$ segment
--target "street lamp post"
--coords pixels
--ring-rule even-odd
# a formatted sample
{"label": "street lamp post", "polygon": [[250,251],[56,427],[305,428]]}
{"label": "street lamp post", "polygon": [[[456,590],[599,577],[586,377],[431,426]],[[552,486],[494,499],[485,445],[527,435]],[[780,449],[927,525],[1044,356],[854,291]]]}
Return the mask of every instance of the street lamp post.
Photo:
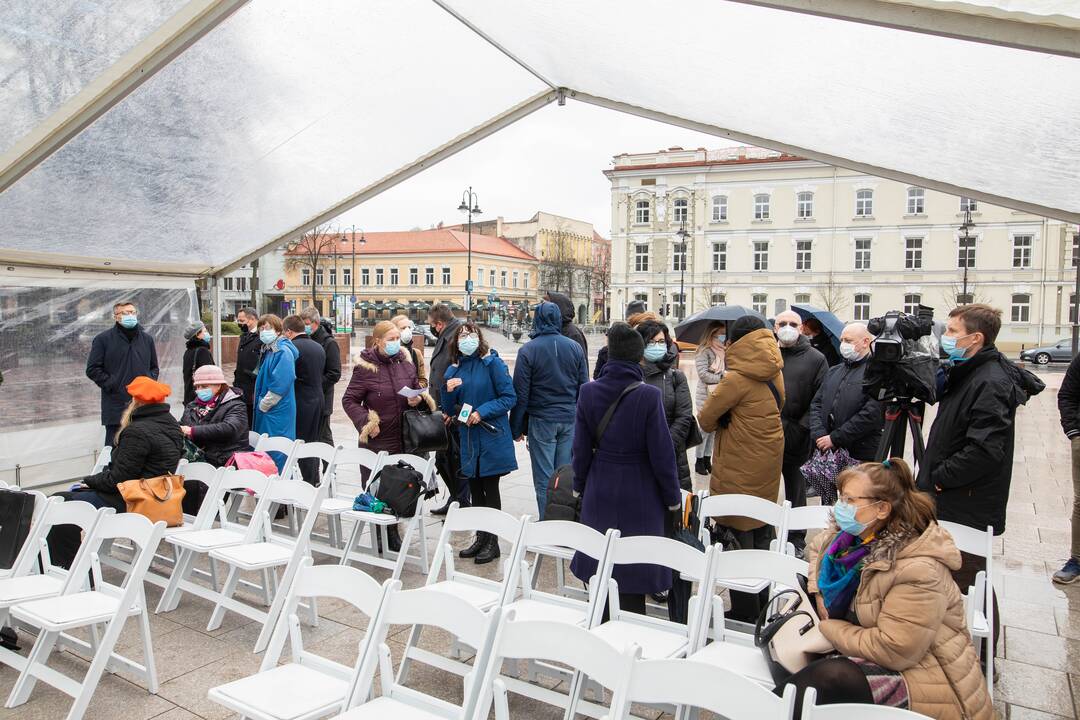
{"label": "street lamp post", "polygon": [[680,267],[680,295],[678,319],[681,323],[685,318],[685,273],[687,261],[688,247],[688,238],[691,236],[686,227],[685,221],[683,221],[677,234],[680,239],[682,252]]}
{"label": "street lamp post", "polygon": [[[356,337],[355,309],[356,303],[356,226],[352,224],[351,229],[351,241],[350,245],[351,255],[351,282],[352,290],[350,308],[350,337]],[[366,241],[362,227],[359,242],[360,245],[364,245]],[[346,240],[343,232],[341,239],[343,244]]]}
{"label": "street lamp post", "polygon": [[472,298],[473,284],[471,258],[471,242],[472,218],[474,214],[480,215],[481,211],[477,202],[478,197],[469,185],[467,190],[463,192],[462,201],[457,210],[467,214],[467,229],[468,235],[467,258],[467,275],[465,288],[466,292],[466,313],[471,317],[472,309]]}
{"label": "street lamp post", "polygon": [[963,304],[968,304],[968,274],[971,261],[970,234],[970,230],[975,226],[971,219],[971,214],[970,209],[965,210],[963,225],[959,228],[963,234],[962,239],[964,250],[964,260],[962,286],[962,294]]}

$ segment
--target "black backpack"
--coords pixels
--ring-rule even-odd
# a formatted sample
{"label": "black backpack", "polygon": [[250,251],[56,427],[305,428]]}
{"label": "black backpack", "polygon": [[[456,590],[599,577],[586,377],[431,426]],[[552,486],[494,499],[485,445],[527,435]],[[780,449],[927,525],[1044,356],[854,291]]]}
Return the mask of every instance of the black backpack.
{"label": "black backpack", "polygon": [[428,489],[424,484],[422,474],[404,461],[399,461],[395,464],[382,467],[373,481],[375,485],[374,496],[388,505],[398,517],[412,517],[416,511],[417,504],[421,496],[430,497],[434,495],[437,489]]}
{"label": "black backpack", "polygon": [[16,490],[0,489],[0,569],[10,569],[29,534],[35,503],[33,494]]}
{"label": "black backpack", "polygon": [[567,464],[557,469],[549,482],[545,509],[544,520],[558,520],[575,521],[579,520],[580,510],[580,498],[575,497],[573,493],[574,473],[572,465]]}

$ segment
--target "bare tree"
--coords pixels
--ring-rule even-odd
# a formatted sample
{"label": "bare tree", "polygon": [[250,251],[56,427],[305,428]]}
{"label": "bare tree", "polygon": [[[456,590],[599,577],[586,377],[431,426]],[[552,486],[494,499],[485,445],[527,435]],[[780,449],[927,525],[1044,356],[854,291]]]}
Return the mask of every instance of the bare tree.
{"label": "bare tree", "polygon": [[299,240],[289,245],[287,255],[286,264],[291,268],[305,268],[310,269],[312,280],[312,304],[318,307],[318,271],[321,266],[322,258],[333,254],[336,249],[335,243],[339,237],[338,233],[329,233],[330,225],[326,224],[317,226]]}
{"label": "bare tree", "polygon": [[601,297],[601,322],[606,322],[608,317],[608,300],[611,282],[611,248],[610,243],[603,244],[594,256],[594,265],[589,270],[590,281],[589,285],[591,292]]}
{"label": "bare tree", "polygon": [[699,312],[710,308],[714,306],[713,298],[718,295],[723,296],[724,285],[712,285],[704,288],[705,292],[699,293],[695,305],[695,312]]}
{"label": "bare tree", "polygon": [[831,270],[828,274],[824,283],[818,287],[817,293],[821,304],[824,309],[834,314],[838,314],[846,308],[849,303],[847,295],[842,285],[836,281],[834,274]]}
{"label": "bare tree", "polygon": [[542,251],[539,272],[543,287],[572,296],[575,276],[579,274],[583,267],[578,261],[574,249],[574,239],[572,234],[560,225],[553,233],[549,234],[545,249]]}
{"label": "bare tree", "polygon": [[967,302],[960,302],[964,292],[964,288],[962,282],[954,282],[945,287],[941,292],[941,296],[945,304],[946,310],[949,311],[961,305],[966,304],[982,303],[987,304],[990,302],[989,297],[979,291],[977,284],[969,280],[967,287],[967,293],[968,297]]}

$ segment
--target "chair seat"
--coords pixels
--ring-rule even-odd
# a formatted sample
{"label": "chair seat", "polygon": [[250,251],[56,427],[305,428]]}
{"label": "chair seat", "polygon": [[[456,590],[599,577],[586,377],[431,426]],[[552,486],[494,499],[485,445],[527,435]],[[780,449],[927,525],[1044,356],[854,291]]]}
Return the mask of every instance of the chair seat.
{"label": "chair seat", "polygon": [[165,540],[181,547],[199,552],[207,552],[213,549],[225,547],[242,543],[244,539],[243,535],[236,531],[223,528],[212,528],[206,530],[185,532],[172,535],[165,535]]}
{"label": "chair seat", "polygon": [[17,603],[49,597],[58,594],[62,589],[64,580],[50,575],[28,575],[0,580],[0,607],[6,607]]}
{"label": "chair seat", "polygon": [[633,642],[640,646],[643,659],[663,659],[677,657],[686,649],[688,643],[687,638],[683,635],[647,625],[619,620],[605,622],[590,631],[621,651],[626,648]]}
{"label": "chair seat", "polygon": [[378,525],[390,525],[399,523],[401,520],[398,516],[390,514],[359,511],[350,510],[342,514],[344,517],[354,521],[366,522]]}
{"label": "chair seat", "polygon": [[469,583],[454,581],[443,581],[424,587],[428,589],[452,594],[481,609],[485,609],[497,603],[499,599],[500,589],[496,587],[489,589]]}
{"label": "chair seat", "polygon": [[191,532],[194,526],[190,521],[185,521],[181,526],[171,527],[167,527],[164,532],[165,537],[175,535],[182,532]]}
{"label": "chair seat", "polygon": [[717,585],[735,591],[749,593],[756,593],[766,589],[770,584],[768,580],[746,578],[744,579],[735,579],[734,578],[717,581]]}
{"label": "chair seat", "polygon": [[514,610],[514,620],[519,621],[546,621],[576,625],[581,625],[585,623],[587,610],[584,605],[578,609],[559,604],[529,599],[520,599],[504,607],[504,610]]}
{"label": "chair seat", "polygon": [[728,641],[719,641],[711,643],[692,655],[689,659],[701,662],[734,672],[770,689],[775,685],[761,650],[756,647]]}
{"label": "chair seat", "polygon": [[988,621],[984,613],[976,610],[972,622],[971,633],[977,637],[984,638],[990,636],[990,630]]}
{"label": "chair seat", "polygon": [[[10,608],[13,617],[48,631],[60,631],[108,621],[116,614],[119,598],[97,591],[88,591],[78,593],[41,599],[19,604]],[[139,607],[132,607],[131,614],[138,614]]]}
{"label": "chair seat", "polygon": [[328,498],[320,505],[319,512],[326,515],[338,515],[352,510],[354,501],[347,498]]}
{"label": "chair seat", "polygon": [[231,546],[211,551],[210,557],[227,562],[244,570],[255,570],[287,564],[292,556],[293,549],[279,544],[267,542],[249,543]]}
{"label": "chair seat", "polygon": [[385,720],[389,718],[396,720],[446,720],[446,715],[438,713],[405,703],[391,698],[380,697],[361,705],[353,708],[337,716],[332,720]]}
{"label": "chair seat", "polygon": [[537,546],[530,549],[540,555],[566,560],[572,560],[575,554],[575,550],[560,546]]}
{"label": "chair seat", "polygon": [[280,720],[288,720],[301,717],[322,717],[330,713],[345,700],[348,690],[348,683],[303,665],[290,663],[210,689],[208,697],[243,716],[274,718]]}

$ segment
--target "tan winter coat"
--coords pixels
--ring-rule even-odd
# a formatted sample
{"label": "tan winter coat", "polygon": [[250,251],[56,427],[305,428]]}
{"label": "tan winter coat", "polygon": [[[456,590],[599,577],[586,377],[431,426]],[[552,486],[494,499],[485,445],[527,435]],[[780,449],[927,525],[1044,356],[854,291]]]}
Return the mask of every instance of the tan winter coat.
{"label": "tan winter coat", "polygon": [[[782,374],[783,361],[773,334],[768,329],[760,329],[747,334],[726,349],[726,372],[707,397],[698,415],[703,432],[716,432],[710,488],[711,494],[747,494],[775,502],[778,496],[784,446],[784,436],[780,413],[776,399],[766,383],[770,380],[779,395],[782,406],[785,391]],[[723,524],[742,531],[760,527],[764,524],[748,518],[720,518]],[[725,428],[719,428],[719,419],[730,410],[732,422]]]}
{"label": "tan winter coat", "polygon": [[[942,720],[992,720],[993,712],[981,668],[965,623],[963,600],[950,572],[960,568],[961,556],[950,535],[934,522],[919,536],[892,535],[881,538],[867,559],[853,606],[859,625],[838,619],[823,620],[820,630],[841,654],[862,658],[903,674],[908,688],[912,710]],[[817,593],[817,576],[823,552],[838,532],[835,527],[817,534],[806,550],[810,566],[809,591]]]}

